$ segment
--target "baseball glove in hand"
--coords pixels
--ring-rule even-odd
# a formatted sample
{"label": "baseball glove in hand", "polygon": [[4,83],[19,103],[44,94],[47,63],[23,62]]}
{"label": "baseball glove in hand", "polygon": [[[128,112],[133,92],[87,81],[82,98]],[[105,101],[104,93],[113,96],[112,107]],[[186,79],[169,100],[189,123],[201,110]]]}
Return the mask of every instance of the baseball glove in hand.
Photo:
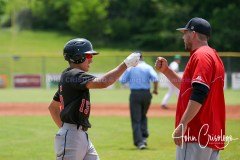
{"label": "baseball glove in hand", "polygon": [[128,68],[133,66],[134,67],[139,63],[140,57],[141,54],[136,52],[134,52],[130,54],[124,61],[124,62]]}

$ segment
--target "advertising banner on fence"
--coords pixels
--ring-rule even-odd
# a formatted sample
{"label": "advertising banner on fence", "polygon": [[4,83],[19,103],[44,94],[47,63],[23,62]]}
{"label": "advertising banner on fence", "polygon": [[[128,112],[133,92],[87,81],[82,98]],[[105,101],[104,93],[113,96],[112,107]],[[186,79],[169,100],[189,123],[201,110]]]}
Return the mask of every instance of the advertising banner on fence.
{"label": "advertising banner on fence", "polygon": [[7,86],[7,75],[0,75],[0,88],[6,88]]}
{"label": "advertising banner on fence", "polygon": [[239,72],[237,73],[232,73],[232,89],[237,90],[239,90],[240,88],[240,73]]}
{"label": "advertising banner on fence", "polygon": [[[53,88],[57,88],[58,86],[58,84],[60,81],[61,74],[46,74],[46,86],[48,89]],[[91,73],[89,74],[93,75],[97,77],[100,77],[104,75],[103,73]],[[108,87],[106,88],[109,89],[114,89],[114,85],[115,84],[111,85]]]}
{"label": "advertising banner on fence", "polygon": [[[171,83],[165,75],[161,73],[158,74],[159,82],[159,87],[162,88],[168,88],[169,84],[170,83]],[[178,74],[181,78],[183,76],[183,72],[178,72]]]}
{"label": "advertising banner on fence", "polygon": [[46,86],[48,89],[53,88],[57,88],[58,86],[58,84],[60,80],[61,74],[46,74]]}
{"label": "advertising banner on fence", "polygon": [[41,83],[41,75],[33,74],[17,74],[19,75],[14,75],[13,78],[13,84],[15,88],[40,88],[42,84]]}
{"label": "advertising banner on fence", "polygon": [[[106,73],[89,73],[92,75],[96,77],[101,77]],[[107,87],[106,89],[114,89],[115,87],[115,83],[113,83],[113,84]]]}

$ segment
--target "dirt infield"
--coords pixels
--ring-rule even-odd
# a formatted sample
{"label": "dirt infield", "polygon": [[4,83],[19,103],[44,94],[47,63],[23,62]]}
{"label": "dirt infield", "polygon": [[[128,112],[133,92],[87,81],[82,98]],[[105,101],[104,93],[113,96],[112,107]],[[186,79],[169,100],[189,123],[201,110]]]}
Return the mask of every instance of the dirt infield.
{"label": "dirt infield", "polygon": [[[49,115],[48,107],[48,103],[0,103],[0,114],[1,116],[20,115]],[[91,115],[102,116],[129,116],[129,111],[128,104],[92,104]],[[152,104],[149,110],[148,115],[148,116],[153,117],[174,116],[175,116],[175,106],[169,106],[169,109],[165,110],[160,108],[160,106],[155,104]],[[230,119],[240,119],[240,106],[227,106],[227,118]]]}

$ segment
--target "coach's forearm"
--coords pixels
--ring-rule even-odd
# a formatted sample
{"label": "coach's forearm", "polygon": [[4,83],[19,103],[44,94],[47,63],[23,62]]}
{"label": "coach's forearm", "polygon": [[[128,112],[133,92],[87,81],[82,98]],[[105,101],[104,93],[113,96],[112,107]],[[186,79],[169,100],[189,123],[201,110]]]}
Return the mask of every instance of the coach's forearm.
{"label": "coach's forearm", "polygon": [[103,76],[99,78],[96,78],[92,81],[87,84],[87,87],[90,88],[105,88],[109,86],[115,82],[115,81],[119,79],[119,78],[127,68],[128,67],[124,64],[126,63],[122,63],[114,69],[110,71]]}
{"label": "coach's forearm", "polygon": [[180,89],[181,81],[180,75],[179,77],[178,74],[174,71],[170,69],[167,70],[163,73],[169,80],[173,85],[179,89]]}
{"label": "coach's forearm", "polygon": [[194,118],[201,108],[202,104],[199,103],[195,101],[191,100],[190,99],[187,107],[187,108],[184,113],[181,119],[180,124],[183,124],[184,126],[185,128],[189,122]]}

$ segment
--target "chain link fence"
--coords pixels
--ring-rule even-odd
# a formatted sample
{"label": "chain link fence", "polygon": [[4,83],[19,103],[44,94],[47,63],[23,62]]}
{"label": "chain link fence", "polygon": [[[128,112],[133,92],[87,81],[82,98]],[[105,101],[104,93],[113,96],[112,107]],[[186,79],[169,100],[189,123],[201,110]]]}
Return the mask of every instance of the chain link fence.
{"label": "chain link fence", "polygon": [[[50,57],[42,56],[44,57],[18,56],[1,56],[0,61],[0,74],[2,77],[6,77],[6,87],[14,87],[13,83],[13,79],[14,75],[19,75],[23,74],[30,75],[36,75],[36,74],[41,76],[41,87],[46,87],[46,74],[60,74],[67,66],[68,68],[68,63],[61,57]],[[90,69],[89,73],[105,73],[110,70],[114,68],[123,61],[126,56],[127,55],[116,54],[112,55],[108,55],[106,56],[102,55],[94,56],[92,64],[90,65]],[[223,61],[227,75],[227,86],[231,88],[231,75],[236,72],[240,72],[240,53],[220,53],[222,61]],[[152,66],[154,66],[157,57],[162,56],[166,58],[170,62],[174,60],[174,54],[149,53],[144,53],[143,55],[146,62]],[[189,55],[186,53],[180,53],[182,55],[180,67],[180,71],[184,71],[184,69],[189,58]]]}

